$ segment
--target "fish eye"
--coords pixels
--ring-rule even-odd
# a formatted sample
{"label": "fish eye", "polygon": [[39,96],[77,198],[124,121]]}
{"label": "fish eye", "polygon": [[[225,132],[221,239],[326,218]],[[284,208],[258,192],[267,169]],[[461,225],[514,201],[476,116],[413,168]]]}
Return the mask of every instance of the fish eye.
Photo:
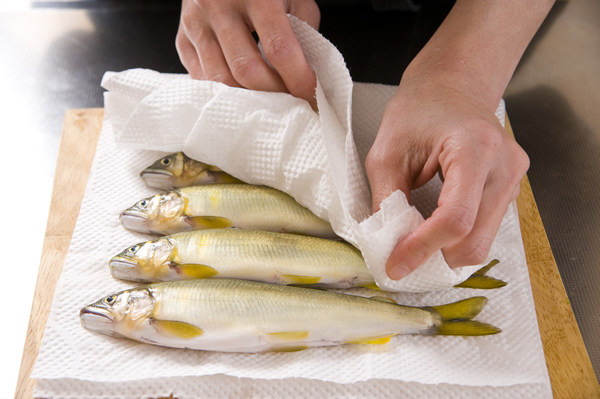
{"label": "fish eye", "polygon": [[162,165],[168,166],[169,165],[171,161],[170,158],[166,157],[164,158],[160,161]]}
{"label": "fish eye", "polygon": [[141,207],[145,207],[148,203],[149,202],[145,199],[143,200],[142,200],[137,204]]}
{"label": "fish eye", "polygon": [[109,305],[111,305],[115,302],[116,298],[116,296],[112,295],[104,299],[104,302]]}
{"label": "fish eye", "polygon": [[129,248],[129,252],[134,253],[141,247],[139,245],[135,245]]}

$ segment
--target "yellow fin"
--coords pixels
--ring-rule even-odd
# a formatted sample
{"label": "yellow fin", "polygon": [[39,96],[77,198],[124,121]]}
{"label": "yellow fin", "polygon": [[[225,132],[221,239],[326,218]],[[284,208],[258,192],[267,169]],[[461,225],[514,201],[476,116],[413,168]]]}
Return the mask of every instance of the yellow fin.
{"label": "yellow fin", "polygon": [[443,321],[441,325],[434,334],[437,335],[449,335],[472,336],[479,336],[500,333],[502,330],[492,325],[471,320],[467,320],[463,321]]}
{"label": "yellow fin", "polygon": [[468,320],[472,319],[479,314],[488,301],[487,298],[479,296],[480,297],[473,297],[452,303],[433,307],[441,316],[445,320]]}
{"label": "yellow fin", "polygon": [[175,266],[176,271],[190,278],[197,279],[209,278],[218,274],[218,271],[213,268],[209,266],[198,264],[184,264]]}
{"label": "yellow fin", "polygon": [[271,350],[274,352],[294,352],[301,351],[309,348],[308,347],[307,345],[298,345],[296,346],[287,346],[279,347],[275,349]]}
{"label": "yellow fin", "polygon": [[203,330],[191,324],[183,322],[177,321],[162,320],[152,319],[150,323],[156,328],[158,332],[184,339],[189,339],[194,338],[203,334]]}
{"label": "yellow fin", "polygon": [[461,288],[484,289],[493,289],[502,287],[508,284],[506,282],[489,276],[483,275],[478,275],[474,274],[463,282],[454,286],[456,288]]}
{"label": "yellow fin", "polygon": [[215,179],[215,183],[234,184],[245,184],[244,182],[224,172],[220,171],[221,172],[216,172],[214,175]]}
{"label": "yellow fin", "polygon": [[381,296],[375,296],[368,299],[370,299],[383,302],[388,302],[390,303],[397,304],[397,302],[390,298]]}
{"label": "yellow fin", "polygon": [[197,216],[195,217],[186,217],[186,222],[191,225],[195,229],[217,229],[231,227],[233,223],[228,219],[223,217],[211,216]]}
{"label": "yellow fin", "polygon": [[346,343],[357,344],[375,344],[377,345],[384,344],[388,343],[395,334],[387,337],[375,338],[369,338],[361,339],[353,341],[349,341]]}
{"label": "yellow fin", "polygon": [[502,287],[508,284],[501,280],[491,277],[487,276],[486,273],[493,267],[499,263],[499,260],[494,259],[487,265],[483,267],[477,271],[466,280],[463,282],[454,286],[456,288],[488,289],[494,289]]}
{"label": "yellow fin", "polygon": [[289,275],[282,275],[282,277],[287,284],[315,284],[319,282],[322,278],[322,277],[307,276]]}
{"label": "yellow fin", "polygon": [[268,333],[267,335],[274,337],[280,340],[287,341],[299,341],[305,339],[309,336],[309,332],[307,331],[286,331],[288,332],[284,332]]}
{"label": "yellow fin", "polygon": [[368,288],[370,289],[381,290],[376,284],[375,282],[371,282],[369,283],[368,283],[360,285],[360,287]]}

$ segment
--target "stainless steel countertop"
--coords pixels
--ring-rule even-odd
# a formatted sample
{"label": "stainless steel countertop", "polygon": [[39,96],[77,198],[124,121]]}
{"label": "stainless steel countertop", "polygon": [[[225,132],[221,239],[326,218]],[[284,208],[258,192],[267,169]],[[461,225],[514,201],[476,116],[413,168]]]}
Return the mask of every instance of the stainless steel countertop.
{"label": "stainless steel countertop", "polygon": [[[15,282],[3,294],[14,303],[3,316],[12,319],[15,329],[3,329],[0,351],[8,357],[1,367],[0,398],[12,397],[22,349],[42,243],[64,110],[72,108],[102,107],[100,80],[105,71],[142,67],[164,72],[185,73],[175,52],[174,41],[179,15],[179,5],[170,1],[122,1],[96,0],[41,2],[22,0],[0,7],[0,85],[1,147],[4,151],[4,193],[0,205],[5,212],[2,226],[10,226],[13,239],[3,241],[0,248],[2,254],[19,254],[19,267],[7,268],[4,278]],[[517,140],[531,157],[530,182],[563,280],[597,376],[600,372],[600,270],[597,265],[600,254],[600,204],[596,197],[600,192],[600,26],[600,2],[596,0],[578,0],[557,3],[527,50],[505,94],[507,108]],[[421,13],[399,12],[377,13],[368,6],[322,6],[321,32],[342,51],[355,81],[397,84],[405,67],[433,33],[446,14],[452,2],[425,2]]]}

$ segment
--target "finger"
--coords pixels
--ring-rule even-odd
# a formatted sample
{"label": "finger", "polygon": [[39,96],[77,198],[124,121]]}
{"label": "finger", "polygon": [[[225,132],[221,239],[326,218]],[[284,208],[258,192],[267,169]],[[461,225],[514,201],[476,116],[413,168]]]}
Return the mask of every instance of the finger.
{"label": "finger", "polygon": [[469,151],[462,151],[454,157],[458,160],[452,163],[444,172],[445,180],[438,202],[438,206],[429,219],[399,242],[392,252],[386,265],[386,269],[390,278],[397,280],[406,276],[428,259],[433,253],[450,244],[468,235],[471,231],[474,225],[481,200],[489,169],[473,158],[468,156]]}
{"label": "finger", "polygon": [[450,267],[456,267],[482,264],[486,259],[493,242],[497,234],[503,219],[511,202],[516,199],[520,191],[520,183],[529,166],[529,160],[526,154],[514,143],[517,148],[512,155],[507,154],[499,159],[509,160],[498,167],[499,171],[490,177],[484,191],[476,220],[472,230],[466,237],[442,249],[443,256]]}
{"label": "finger", "polygon": [[315,2],[305,1],[300,2],[292,3],[289,10],[289,14],[293,15],[299,19],[305,22],[317,31],[319,29],[320,19],[320,11],[318,6]]}
{"label": "finger", "polygon": [[452,268],[464,266],[482,264],[486,259],[493,242],[500,227],[501,223],[510,203],[516,198],[519,192],[519,185],[512,187],[508,187],[498,184],[488,184],[484,190],[477,217],[472,230],[467,236],[460,240],[443,248],[442,252],[447,263]]}
{"label": "finger", "polygon": [[220,45],[211,29],[204,25],[196,27],[193,31],[186,31],[187,36],[195,48],[203,71],[204,79],[223,83],[232,87],[242,87],[234,78],[229,68],[224,56]]}
{"label": "finger", "polygon": [[269,67],[262,57],[256,43],[244,21],[238,16],[231,15],[222,19],[218,25],[215,25],[215,31],[217,39],[221,46],[225,59],[233,77],[240,85],[248,89],[275,92],[287,92],[286,86],[278,74]]}
{"label": "finger", "polygon": [[289,92],[295,96],[310,101],[314,101],[316,86],[316,78],[305,58],[299,43],[292,29],[282,4],[279,8],[268,8],[264,2],[256,2],[254,6],[249,8],[249,14],[263,47],[268,60],[282,78]]}
{"label": "finger", "polygon": [[195,48],[188,38],[183,29],[182,24],[180,24],[177,36],[176,37],[176,48],[182,64],[192,78],[200,80],[204,78],[202,67]]}

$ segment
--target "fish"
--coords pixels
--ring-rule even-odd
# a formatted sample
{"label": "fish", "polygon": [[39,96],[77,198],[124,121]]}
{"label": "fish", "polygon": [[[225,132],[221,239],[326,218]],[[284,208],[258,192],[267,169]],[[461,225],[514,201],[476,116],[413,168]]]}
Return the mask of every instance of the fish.
{"label": "fish", "polygon": [[[109,270],[113,276],[120,279],[145,283],[203,278],[225,278],[249,280],[275,284],[294,285],[340,289],[359,287],[379,289],[360,251],[349,243],[307,236],[238,229],[214,229],[179,233],[144,242],[128,247],[109,261]],[[499,262],[495,259],[455,288],[493,289],[503,287],[507,283],[486,275],[489,270]]]}
{"label": "fish", "polygon": [[165,235],[194,230],[235,227],[247,229],[308,235],[325,238],[338,238],[330,224],[318,217],[287,194],[269,187],[243,184],[211,184],[211,185],[187,187],[158,194],[141,200],[120,214],[120,220],[124,227],[143,233]]}
{"label": "fish", "polygon": [[376,288],[375,282],[359,250],[349,243],[308,236],[239,229],[214,229],[179,233],[140,243],[127,248],[110,260],[109,267],[111,273],[115,278],[146,283],[198,278],[229,278],[250,280],[276,284],[308,285],[326,288],[346,288],[359,287]]}
{"label": "fish", "polygon": [[228,174],[219,168],[215,166],[200,162],[188,157],[182,152],[179,152],[163,157],[155,162],[140,173],[141,178],[145,181],[148,186],[164,190],[171,190],[190,186],[220,183],[229,184],[240,184],[244,182]]}
{"label": "fish", "polygon": [[79,311],[81,325],[89,330],[115,337],[126,338],[159,346],[221,352],[295,352],[313,347],[349,344],[384,344],[400,334],[481,336],[500,333],[500,329],[492,325],[473,320],[487,303],[487,298],[480,296],[441,306],[415,307],[399,305],[387,297],[368,298],[322,290],[229,279],[202,279],[165,282],[129,289],[107,296]]}

